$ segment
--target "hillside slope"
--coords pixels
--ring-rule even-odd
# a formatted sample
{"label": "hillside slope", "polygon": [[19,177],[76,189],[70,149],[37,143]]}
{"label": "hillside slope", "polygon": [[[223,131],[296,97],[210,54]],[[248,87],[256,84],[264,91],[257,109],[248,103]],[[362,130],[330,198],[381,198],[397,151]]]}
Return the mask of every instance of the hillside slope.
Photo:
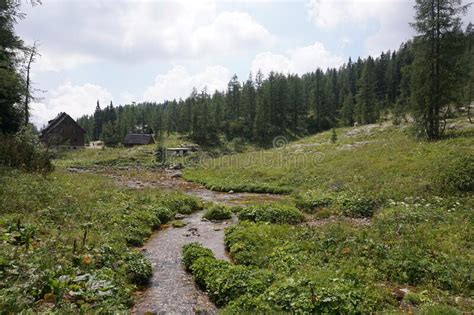
{"label": "hillside slope", "polygon": [[218,190],[289,191],[295,207],[305,213],[306,223],[297,225],[271,224],[278,222],[293,223],[280,205],[247,208],[238,213],[240,222],[226,230],[226,245],[237,267],[208,256],[203,249],[183,249],[184,259],[193,259],[190,268],[198,283],[209,291],[212,298],[224,308],[223,313],[233,314],[245,312],[278,313],[387,313],[458,314],[474,310],[472,268],[474,255],[472,234],[473,224],[474,138],[472,126],[458,121],[451,138],[437,142],[418,141],[410,135],[408,126],[374,125],[336,130],[338,137],[336,143],[330,143],[331,133],[327,132],[291,143],[282,148],[223,157],[209,161],[186,171],[186,177]]}
{"label": "hillside slope", "polygon": [[184,178],[201,183],[214,190],[229,191],[240,191],[279,192],[283,191],[302,192],[315,189],[323,191],[340,190],[355,190],[385,198],[399,199],[409,196],[423,196],[447,192],[444,187],[440,186],[440,176],[461,159],[474,156],[474,126],[462,121],[456,121],[457,131],[452,132],[452,137],[438,142],[428,142],[411,136],[410,126],[372,125],[350,128],[341,128],[336,130],[338,140],[334,143],[330,142],[331,132],[326,132],[289,143],[282,147],[264,151],[257,151],[222,157],[211,160],[205,160],[197,167],[186,170]]}

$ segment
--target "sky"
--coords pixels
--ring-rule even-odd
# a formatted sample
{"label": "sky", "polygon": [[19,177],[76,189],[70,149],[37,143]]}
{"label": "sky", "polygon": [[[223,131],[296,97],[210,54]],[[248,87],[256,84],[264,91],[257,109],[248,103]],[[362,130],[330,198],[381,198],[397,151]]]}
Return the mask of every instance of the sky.
{"label": "sky", "polygon": [[[43,0],[42,6],[24,6],[23,10],[28,16],[17,25],[17,33],[29,44],[38,41],[41,55],[33,66],[32,77],[40,99],[32,104],[32,120],[39,128],[60,112],[66,112],[74,118],[93,113],[98,99],[102,107],[111,103],[115,105],[146,101],[159,102],[187,97],[194,86],[199,90],[205,87],[210,91],[223,90],[234,73],[243,81],[260,69],[265,75],[272,71],[302,74],[319,68],[338,67],[351,58],[379,55],[383,51],[396,49],[415,34],[409,25],[414,15],[413,0],[204,0],[175,0],[171,1],[149,0]],[[463,21],[474,21],[474,14],[472,8]]]}

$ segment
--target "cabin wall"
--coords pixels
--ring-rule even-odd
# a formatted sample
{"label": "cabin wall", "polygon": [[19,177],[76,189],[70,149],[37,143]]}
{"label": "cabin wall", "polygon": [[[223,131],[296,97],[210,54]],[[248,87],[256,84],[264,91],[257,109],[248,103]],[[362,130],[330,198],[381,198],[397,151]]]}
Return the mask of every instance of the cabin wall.
{"label": "cabin wall", "polygon": [[84,134],[83,130],[77,126],[75,122],[71,118],[67,118],[53,129],[46,134],[43,139],[48,145],[57,146],[68,146],[74,149],[79,148],[83,148],[85,143]]}

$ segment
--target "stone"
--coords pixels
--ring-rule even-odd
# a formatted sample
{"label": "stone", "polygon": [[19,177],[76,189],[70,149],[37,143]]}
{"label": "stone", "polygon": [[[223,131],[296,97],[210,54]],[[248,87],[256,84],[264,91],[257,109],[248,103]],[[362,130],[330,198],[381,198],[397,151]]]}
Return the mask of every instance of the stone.
{"label": "stone", "polygon": [[405,294],[405,295],[409,292],[408,288],[403,288],[399,290]]}
{"label": "stone", "polygon": [[176,173],[172,175],[171,178],[175,179],[176,178],[181,178],[182,176],[182,174],[180,173]]}
{"label": "stone", "polygon": [[235,192],[232,190],[231,190],[227,193],[232,194]]}
{"label": "stone", "polygon": [[178,213],[177,213],[174,218],[177,220],[181,220],[185,218],[186,216],[182,214]]}

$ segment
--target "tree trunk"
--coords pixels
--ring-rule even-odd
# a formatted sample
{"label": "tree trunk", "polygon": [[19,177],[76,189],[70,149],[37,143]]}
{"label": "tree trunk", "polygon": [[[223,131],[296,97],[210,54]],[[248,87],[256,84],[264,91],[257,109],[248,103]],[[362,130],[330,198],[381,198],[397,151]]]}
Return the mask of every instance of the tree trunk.
{"label": "tree trunk", "polygon": [[26,70],[26,89],[24,107],[24,115],[25,125],[28,125],[29,121],[29,105],[31,97],[31,89],[30,72],[32,64],[34,61],[36,54],[37,56],[36,41],[30,51],[30,55],[28,59]]}

